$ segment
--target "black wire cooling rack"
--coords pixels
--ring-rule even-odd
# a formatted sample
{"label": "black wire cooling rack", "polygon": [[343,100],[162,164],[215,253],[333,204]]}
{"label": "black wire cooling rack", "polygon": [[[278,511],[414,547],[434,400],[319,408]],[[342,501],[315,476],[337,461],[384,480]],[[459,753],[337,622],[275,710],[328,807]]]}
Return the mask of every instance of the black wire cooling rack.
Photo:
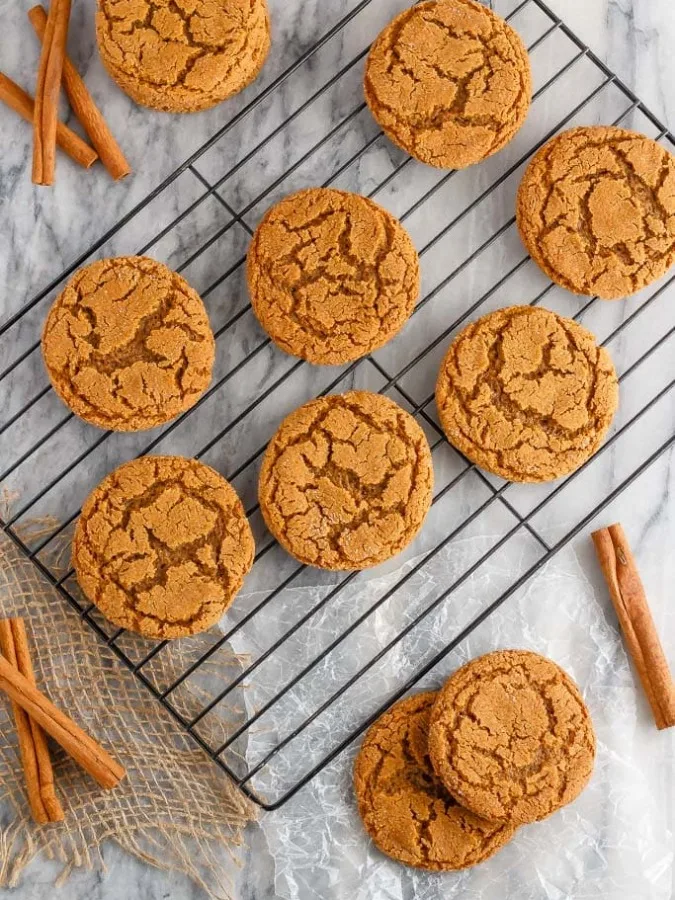
{"label": "black wire cooling rack", "polygon": [[[251,798],[268,810],[280,806],[350,744],[384,709],[418,682],[673,445],[675,305],[668,296],[673,276],[618,304],[573,297],[547,281],[521,249],[512,216],[517,181],[532,154],[558,131],[576,124],[613,123],[634,127],[670,147],[675,139],[634,94],[540,0],[526,0],[501,11],[523,35],[531,55],[535,88],[532,110],[524,128],[501,154],[470,170],[441,172],[416,164],[390,145],[367,113],[360,88],[362,64],[370,41],[395,9],[376,19],[377,0],[361,0],[136,207],[0,328],[0,401],[9,414],[0,425],[1,488],[20,497],[2,522],[3,530],[212,758]],[[72,572],[59,568],[56,549],[67,543],[84,497],[109,470],[129,457],[155,451],[191,455],[209,462],[236,484],[252,518],[258,549],[253,571],[218,634],[181,643],[180,658],[166,641],[154,644],[111,627],[79,593]],[[554,485],[515,485],[487,476],[449,447],[436,423],[432,388],[441,354],[458,328],[473,317],[508,303],[542,303],[585,323],[612,349],[620,374],[622,401],[612,432],[592,461]],[[315,395],[354,387],[385,391],[419,418],[431,441],[437,484],[431,514],[418,540],[396,563],[365,573],[323,573],[300,566],[282,552],[263,528],[255,498],[257,466],[267,441],[286,412]],[[265,208],[290,190],[316,183],[332,184],[373,196],[404,220],[421,253],[423,294],[404,333],[374,355],[341,368],[313,368],[276,350],[254,323],[241,277],[247,242]],[[49,304],[65,279],[90,258],[124,252],[151,253],[184,273],[206,300],[217,337],[218,359],[213,384],[193,409],[157,432],[123,436],[91,429],[67,412],[54,396],[39,361],[39,328]],[[61,523],[35,535],[25,524],[51,514]],[[266,115],[266,104],[282,91],[283,122]],[[15,405],[13,386],[34,384],[34,396]]]}

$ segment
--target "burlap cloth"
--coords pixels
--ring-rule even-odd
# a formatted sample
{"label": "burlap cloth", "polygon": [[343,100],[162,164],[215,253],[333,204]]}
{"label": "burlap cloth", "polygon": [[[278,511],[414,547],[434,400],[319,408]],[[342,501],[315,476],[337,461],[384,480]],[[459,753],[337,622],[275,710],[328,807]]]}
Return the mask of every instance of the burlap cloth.
{"label": "burlap cloth", "polygon": [[[26,623],[38,684],[47,695],[115,755],[127,770],[127,777],[113,792],[105,792],[64,753],[52,744],[57,792],[66,813],[66,823],[36,826],[30,817],[10,704],[0,696],[0,887],[16,886],[24,869],[39,852],[64,863],[57,883],[63,883],[75,866],[105,869],[100,845],[111,839],[130,853],[161,869],[180,871],[197,881],[212,898],[229,898],[232,887],[227,872],[240,847],[244,828],[254,816],[253,806],[137,680],[70,607],[6,535],[0,533],[0,612],[4,617],[22,616]],[[157,664],[166,666],[165,678],[181,671],[181,642],[174,642],[164,663],[158,657]],[[199,698],[181,697],[186,709],[198,708]]]}

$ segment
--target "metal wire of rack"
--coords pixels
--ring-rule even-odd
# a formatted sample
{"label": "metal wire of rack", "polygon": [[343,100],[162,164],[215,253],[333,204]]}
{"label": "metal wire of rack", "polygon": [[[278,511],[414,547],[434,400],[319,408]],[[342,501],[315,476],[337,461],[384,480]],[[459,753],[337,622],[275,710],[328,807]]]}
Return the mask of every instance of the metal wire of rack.
{"label": "metal wire of rack", "polygon": [[[411,347],[398,344],[325,375],[320,394],[345,389],[363,377],[380,392],[390,392],[424,424],[441,477],[430,517],[460,494],[461,518],[448,530],[446,516],[428,527],[429,541],[379,582],[358,571],[306,585],[308,568],[278,556],[278,547],[261,526],[254,569],[261,587],[206,648],[200,644],[193,660],[161,684],[152,666],[172,649],[165,641],[152,646],[108,625],[77,591],[72,569],[60,572],[49,554],[69,534],[80,511],[73,502],[73,478],[81,478],[84,463],[111,469],[109,458],[148,454],[171,438],[167,452],[181,452],[193,422],[200,441],[189,453],[200,460],[240,444],[245,451],[252,413],[262,413],[262,441],[253,428],[252,449],[224,474],[253,499],[256,466],[279,419],[276,407],[265,421],[266,401],[274,402],[311,366],[285,357],[252,325],[240,357],[220,373],[195,407],[151,437],[126,444],[112,433],[85,429],[55,401],[47,382],[0,423],[0,457],[11,459],[0,474],[0,486],[12,491],[41,460],[63,457],[72,443],[65,465],[49,469],[40,484],[0,525],[66,600],[243,791],[266,810],[281,806],[350,744],[389,705],[414,686],[674,445],[675,433],[653,428],[654,445],[629,464],[602,467],[633,427],[646,428],[661,411],[675,383],[662,359],[675,330],[665,315],[645,317],[645,310],[662,307],[675,275],[628,301],[608,332],[597,298],[571,298],[542,277],[513,239],[512,188],[531,155],[557,132],[586,119],[630,124],[673,147],[675,139],[628,87],[540,0],[521,0],[505,17],[526,34],[531,58],[541,46],[546,51],[530,117],[538,129],[467,176],[454,171],[432,174],[389,147],[381,131],[357,127],[366,105],[352,94],[352,107],[260,191],[243,203],[229,185],[359,67],[367,52],[367,45],[333,73],[221,175],[214,177],[220,143],[372,6],[373,0],[361,0],[197,151],[53,281],[0,326],[7,362],[0,374],[0,390],[31,371],[39,352],[38,317],[55,291],[79,266],[111,245],[133,221],[185,176],[200,188],[197,195],[135,252],[155,251],[212,201],[226,218],[175,267],[184,272],[219,254],[224,240],[234,245],[235,257],[200,291],[206,302],[239,275],[260,203],[268,204],[295,182],[336,184],[347,177],[371,197],[393,206],[408,197],[407,184],[417,181],[422,188],[398,215],[425,236],[419,247],[422,263],[442,253],[442,279],[424,291],[406,332]],[[620,372],[620,383],[639,395],[630,377],[655,365],[662,376],[657,391],[630,404],[597,454],[577,471],[554,485],[532,491],[488,476],[449,447],[434,417],[430,374],[440,353],[461,325],[523,287],[536,285],[530,303],[572,304],[575,319],[604,324],[603,344],[619,344],[629,331],[640,351]],[[522,536],[528,541],[523,564],[512,580],[463,619],[453,617],[450,630],[424,631],[509,544]],[[255,658],[230,671],[189,711],[175,699],[249,629],[257,638]],[[447,563],[462,541],[497,510],[502,519],[496,538],[462,566]],[[396,626],[380,640],[367,631],[367,657],[352,672],[339,655],[384,611]],[[214,331],[220,346],[252,317],[246,299],[230,304]],[[571,487],[588,503],[563,532],[558,521],[556,500]],[[397,613],[395,604],[437,576],[429,576],[440,563],[454,576],[431,599],[424,593]],[[31,517],[57,508],[60,524],[34,541],[21,528]],[[421,640],[425,650],[393,676],[381,672],[410,640]],[[331,167],[323,157],[350,129],[365,140]],[[242,399],[220,425],[214,407],[239,384]],[[225,733],[215,739],[203,726],[216,714],[226,716]],[[453,288],[457,315],[431,315],[440,301],[452,308],[446,288]],[[477,282],[466,303],[456,299],[463,277]],[[355,714],[339,728],[334,724],[347,697]],[[247,370],[257,364],[266,370],[260,391]],[[458,245],[456,261],[449,267],[444,262],[449,239]],[[461,233],[480,236],[476,246],[463,248]],[[481,238],[481,230],[500,214],[504,221]],[[569,107],[563,116],[550,114],[561,102],[561,91]],[[604,482],[597,503],[588,480]],[[654,317],[661,323],[657,335],[644,326]],[[320,376],[306,375],[304,389],[313,389]],[[255,500],[246,513],[260,517]],[[244,706],[230,717],[233,702]],[[369,602],[349,604],[356,595]],[[480,168],[491,176],[481,183]]]}

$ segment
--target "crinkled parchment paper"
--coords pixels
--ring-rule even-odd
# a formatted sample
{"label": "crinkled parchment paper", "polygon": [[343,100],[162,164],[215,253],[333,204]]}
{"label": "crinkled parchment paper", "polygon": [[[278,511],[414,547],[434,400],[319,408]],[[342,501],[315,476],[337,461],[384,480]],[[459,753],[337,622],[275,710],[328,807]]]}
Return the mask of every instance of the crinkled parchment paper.
{"label": "crinkled parchment paper", "polygon": [[[568,897],[610,900],[658,900],[673,896],[673,734],[656,731],[624,650],[608,598],[593,566],[592,551],[584,546],[580,558],[572,548],[561,552],[419,683],[419,688],[437,688],[448,674],[467,659],[499,647],[523,647],[548,655],[564,667],[579,683],[592,714],[598,738],[597,762],[590,785],[576,802],[544,822],[521,828],[512,842],[488,862],[463,873],[439,875],[410,870],[381,855],[367,839],[357,816],[351,785],[351,770],[358,740],[278,811],[267,814],[261,824],[276,864],[276,895],[294,900],[321,898],[447,900],[503,900],[506,896],[526,900],[561,900]],[[405,649],[423,661],[427,650],[482,607],[479,598],[491,582],[501,583],[504,561],[496,561],[458,604],[447,604]],[[305,756],[331,745],[330,734],[342,735],[344,706],[337,704],[292,756],[289,763],[275,761],[275,771],[302,771]],[[324,699],[350,668],[342,656],[312,671],[312,687],[287,707],[301,719],[318,698]],[[344,656],[357,657],[361,663],[401,626],[401,609],[396,616],[389,609],[389,621],[377,612]],[[402,675],[414,661],[397,652],[366,679],[362,694],[382,700],[403,683]],[[250,714],[298,667],[280,653],[266,679],[248,685],[243,695]],[[251,732],[246,751],[247,761],[254,764],[283,732],[279,726]],[[357,601],[361,609],[400,576],[400,571],[361,582]],[[425,604],[434,593],[438,573],[427,571],[416,585],[417,602]],[[305,605],[313,591],[309,588],[286,592],[283,606]],[[265,638],[238,638],[234,650],[256,655]],[[663,625],[666,647],[672,654],[675,611],[671,606]],[[310,647],[297,646],[294,653],[313,658],[317,643]],[[270,776],[262,785],[273,786],[276,778]],[[359,715],[371,709],[364,702]],[[515,565],[514,547],[508,559]]]}

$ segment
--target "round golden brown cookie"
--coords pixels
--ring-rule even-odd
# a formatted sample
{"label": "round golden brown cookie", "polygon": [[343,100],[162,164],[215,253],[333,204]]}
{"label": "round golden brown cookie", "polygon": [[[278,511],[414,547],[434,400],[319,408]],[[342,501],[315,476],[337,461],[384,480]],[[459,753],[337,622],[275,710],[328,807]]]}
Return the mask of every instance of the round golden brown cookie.
{"label": "round golden brown cookie", "polygon": [[435,871],[459,870],[478,864],[494,854],[511,838],[515,830],[511,824],[490,822],[480,818],[462,807],[450,796],[434,773],[428,754],[427,740],[430,715],[437,694],[432,692],[415,695],[396,704],[378,719],[366,734],[355,763],[354,782],[359,811],[366,830],[380,850],[392,858],[409,865]]}
{"label": "round golden brown cookie", "polygon": [[363,196],[329,188],[313,188],[288,196],[269,210],[258,227],[248,252],[247,273],[252,306],[262,326],[284,351],[317,364],[339,364],[359,358],[388,342],[403,326],[413,310],[419,291],[419,266],[417,253],[407,232],[389,212]]}
{"label": "round golden brown cookie", "polygon": [[531,161],[520,184],[517,200],[517,222],[521,237],[530,255],[552,280],[574,293],[612,299],[632,294],[663,275],[675,260],[675,158],[657,143],[641,134],[613,127],[577,127],[558,135],[541,148]]}
{"label": "round golden brown cookie", "polygon": [[429,752],[435,772],[456,800],[479,816],[516,825],[543,819],[578,796],[591,776],[595,754],[595,736],[589,713],[577,687],[570,677],[553,661],[532,652],[516,650],[502,650],[474,659],[451,676],[439,694],[432,712],[429,733]]}
{"label": "round golden brown cookie", "polygon": [[531,77],[527,52],[518,34],[502,19],[485,6],[472,0],[429,0],[413,6],[396,17],[374,42],[367,60],[365,75],[365,97],[374,117],[391,140],[420,161],[442,168],[462,168],[478,162],[503,148],[523,124],[531,102]]}
{"label": "round golden brown cookie", "polygon": [[441,366],[436,387],[436,398],[441,424],[449,441],[475,464],[508,480],[520,482],[542,482],[554,480],[576,469],[597,451],[609,427],[618,404],[618,381],[608,350],[598,347],[592,334],[574,322],[539,307],[515,307],[496,310],[468,326],[451,344]]}
{"label": "round golden brown cookie", "polygon": [[426,437],[415,419],[387,397],[367,392],[356,391],[314,399],[287,416],[267,448],[260,473],[259,496],[262,513],[269,530],[289,553],[305,564],[333,570],[358,570],[379,564],[403,550],[417,536],[431,503],[433,482],[431,453]]}
{"label": "round golden brown cookie", "polygon": [[102,62],[115,82],[136,102],[144,106],[175,113],[199,111],[214,106],[246,87],[259,73],[270,48],[270,24],[265,0],[98,0],[96,23],[97,39]]}
{"label": "round golden brown cookie", "polygon": [[153,638],[171,639],[203,632],[217,622],[233,600],[253,562],[254,540],[242,505],[232,486],[213,469],[191,458],[146,456],[126,463],[109,474],[88,497],[82,509],[73,540],[73,563],[79,584],[90,601],[114,624]]}
{"label": "round golden brown cookie", "polygon": [[43,330],[42,349],[46,368],[55,391],[73,412],[91,424],[118,431],[137,431],[161,425],[193,406],[210,382],[214,359],[215,345],[206,310],[200,297],[185,280],[162,264],[146,257],[121,257],[96,262],[78,271],[52,306]]}

